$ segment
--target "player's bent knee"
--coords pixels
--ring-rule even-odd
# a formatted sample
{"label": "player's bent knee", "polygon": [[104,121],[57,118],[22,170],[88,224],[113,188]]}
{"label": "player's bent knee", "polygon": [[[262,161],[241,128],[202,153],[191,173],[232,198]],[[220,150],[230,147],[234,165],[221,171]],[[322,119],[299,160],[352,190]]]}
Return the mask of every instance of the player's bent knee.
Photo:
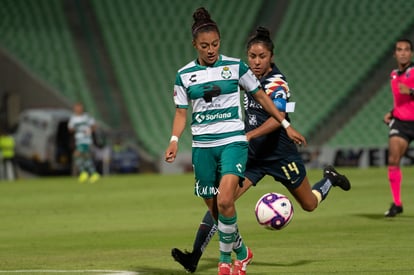
{"label": "player's bent knee", "polygon": [[317,208],[318,204],[316,201],[315,202],[311,202],[301,203],[301,206],[303,210],[308,212],[312,212]]}
{"label": "player's bent knee", "polygon": [[229,199],[231,198],[225,199],[227,198],[222,198],[217,201],[218,211],[220,213],[227,213],[228,211],[232,211],[234,208],[234,199]]}

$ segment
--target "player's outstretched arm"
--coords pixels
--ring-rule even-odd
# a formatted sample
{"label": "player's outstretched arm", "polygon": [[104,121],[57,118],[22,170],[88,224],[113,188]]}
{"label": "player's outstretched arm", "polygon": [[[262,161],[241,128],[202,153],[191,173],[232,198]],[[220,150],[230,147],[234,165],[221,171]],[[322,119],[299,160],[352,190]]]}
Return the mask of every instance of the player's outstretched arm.
{"label": "player's outstretched arm", "polygon": [[271,117],[268,119],[262,124],[257,128],[246,133],[246,136],[248,141],[255,138],[266,135],[274,131],[280,127],[281,125],[279,122],[272,117]]}
{"label": "player's outstretched arm", "polygon": [[295,143],[302,145],[306,145],[306,139],[297,131],[296,131],[284,117],[284,113],[283,115],[274,105],[271,99],[267,96],[263,90],[260,90],[253,95],[255,99],[264,109],[266,111],[279,122],[280,122],[283,127],[285,128],[288,135]]}

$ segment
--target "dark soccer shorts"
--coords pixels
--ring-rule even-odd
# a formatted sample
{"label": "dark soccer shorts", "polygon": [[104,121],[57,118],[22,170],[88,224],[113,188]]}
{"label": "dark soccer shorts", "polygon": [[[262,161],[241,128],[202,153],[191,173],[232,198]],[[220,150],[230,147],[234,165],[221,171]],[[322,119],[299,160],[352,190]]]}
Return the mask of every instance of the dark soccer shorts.
{"label": "dark soccer shorts", "polygon": [[290,155],[285,158],[276,160],[263,160],[259,161],[254,159],[248,159],[245,174],[245,178],[248,178],[255,185],[266,175],[272,176],[275,180],[280,182],[286,187],[290,189],[294,189],[300,186],[302,182],[306,176],[306,169],[304,165],[303,161],[299,153]]}
{"label": "dark soccer shorts", "polygon": [[414,121],[405,121],[399,120],[394,118],[389,125],[390,130],[389,131],[389,137],[396,136],[402,137],[410,143],[414,138]]}

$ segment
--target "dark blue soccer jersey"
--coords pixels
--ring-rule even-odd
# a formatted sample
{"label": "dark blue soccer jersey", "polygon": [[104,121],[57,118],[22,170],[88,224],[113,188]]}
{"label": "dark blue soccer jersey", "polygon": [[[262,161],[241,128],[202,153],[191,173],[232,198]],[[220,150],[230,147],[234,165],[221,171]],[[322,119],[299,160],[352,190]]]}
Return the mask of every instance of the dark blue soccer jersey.
{"label": "dark blue soccer jersey", "polygon": [[[296,146],[293,142],[287,135],[285,130],[281,127],[275,131],[267,135],[256,138],[249,141],[249,152],[248,156],[250,160],[272,160],[283,159],[292,154],[298,154]],[[272,71],[260,80],[263,90],[270,96],[271,93],[276,93],[271,96],[274,97],[283,97],[287,102],[289,99],[289,89],[284,75],[279,70],[276,65],[272,64]],[[262,107],[260,104],[255,101],[252,95],[245,93],[244,97],[245,115],[245,130],[248,132],[262,125],[270,116]],[[285,118],[289,120],[287,113]],[[278,103],[276,106],[280,108]]]}

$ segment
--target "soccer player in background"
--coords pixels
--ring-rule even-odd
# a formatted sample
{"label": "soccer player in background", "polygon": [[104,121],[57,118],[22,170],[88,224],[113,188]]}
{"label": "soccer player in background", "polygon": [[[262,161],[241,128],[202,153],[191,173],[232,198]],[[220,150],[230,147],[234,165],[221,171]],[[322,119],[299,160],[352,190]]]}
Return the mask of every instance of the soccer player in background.
{"label": "soccer player in background", "polygon": [[[220,254],[218,268],[218,275],[230,275],[231,271],[235,274],[246,274],[246,268],[253,256],[252,252],[244,243],[239,233],[236,210],[234,202],[236,190],[243,178],[247,156],[248,144],[244,129],[240,99],[240,86],[254,97],[263,107],[267,111],[287,129],[289,137],[298,143],[307,143],[302,135],[292,128],[289,123],[275,107],[270,99],[260,88],[260,84],[246,64],[239,59],[229,57],[219,54],[220,42],[220,34],[218,26],[211,18],[207,10],[203,8],[198,8],[193,15],[194,22],[192,26],[193,45],[198,54],[197,58],[180,69],[177,73],[174,88],[174,100],[176,107],[170,143],[165,153],[166,162],[173,162],[176,156],[178,148],[178,140],[185,128],[188,106],[192,102],[192,121],[191,126],[193,138],[192,147],[192,159],[195,175],[195,194],[203,198],[217,225],[219,236]],[[232,263],[231,254],[234,250],[237,259]]]}
{"label": "soccer player in background", "polygon": [[91,147],[93,143],[92,134],[96,130],[96,126],[94,118],[90,116],[84,111],[84,106],[80,103],[76,103],[73,107],[73,114],[70,119],[68,123],[68,128],[70,132],[74,134],[75,144],[76,147],[73,154],[74,158],[74,163],[79,174],[78,180],[82,183],[88,180],[92,183],[96,182],[100,177],[99,173],[97,173],[94,164],[92,156]]}
{"label": "soccer player in background", "polygon": [[400,167],[400,163],[401,159],[406,152],[410,143],[414,138],[414,63],[412,62],[413,52],[413,46],[411,41],[407,39],[402,39],[395,42],[394,54],[397,64],[397,68],[392,71],[390,80],[393,97],[393,108],[390,112],[386,113],[383,120],[389,127],[389,138],[388,175],[393,201],[390,208],[385,213],[385,217],[393,217],[403,212],[403,207],[401,197],[401,191],[402,173]]}
{"label": "soccer player in background", "polygon": [[[314,211],[327,196],[332,186],[338,186],[347,192],[351,187],[349,180],[344,176],[340,174],[331,166],[326,167],[323,172],[323,178],[311,187],[307,177],[304,163],[296,146],[288,137],[285,130],[278,121],[274,120],[250,94],[246,93],[244,101],[245,107],[245,125],[249,142],[248,158],[243,186],[236,190],[236,200],[253,185],[254,186],[266,175],[272,176],[277,181],[281,182],[297,200],[305,211]],[[278,109],[285,114],[286,119],[289,119],[288,115],[290,91],[285,77],[279,70],[273,61],[274,44],[270,37],[270,33],[266,28],[258,27],[254,35],[248,40],[247,47],[248,64],[255,75],[260,81],[267,95],[271,98]],[[209,241],[216,231],[216,226],[209,212],[207,212],[200,225],[194,243],[192,252],[183,252],[176,248],[172,248],[172,256],[177,261],[189,272],[195,272],[199,260]],[[236,275],[245,273],[232,273]]]}

